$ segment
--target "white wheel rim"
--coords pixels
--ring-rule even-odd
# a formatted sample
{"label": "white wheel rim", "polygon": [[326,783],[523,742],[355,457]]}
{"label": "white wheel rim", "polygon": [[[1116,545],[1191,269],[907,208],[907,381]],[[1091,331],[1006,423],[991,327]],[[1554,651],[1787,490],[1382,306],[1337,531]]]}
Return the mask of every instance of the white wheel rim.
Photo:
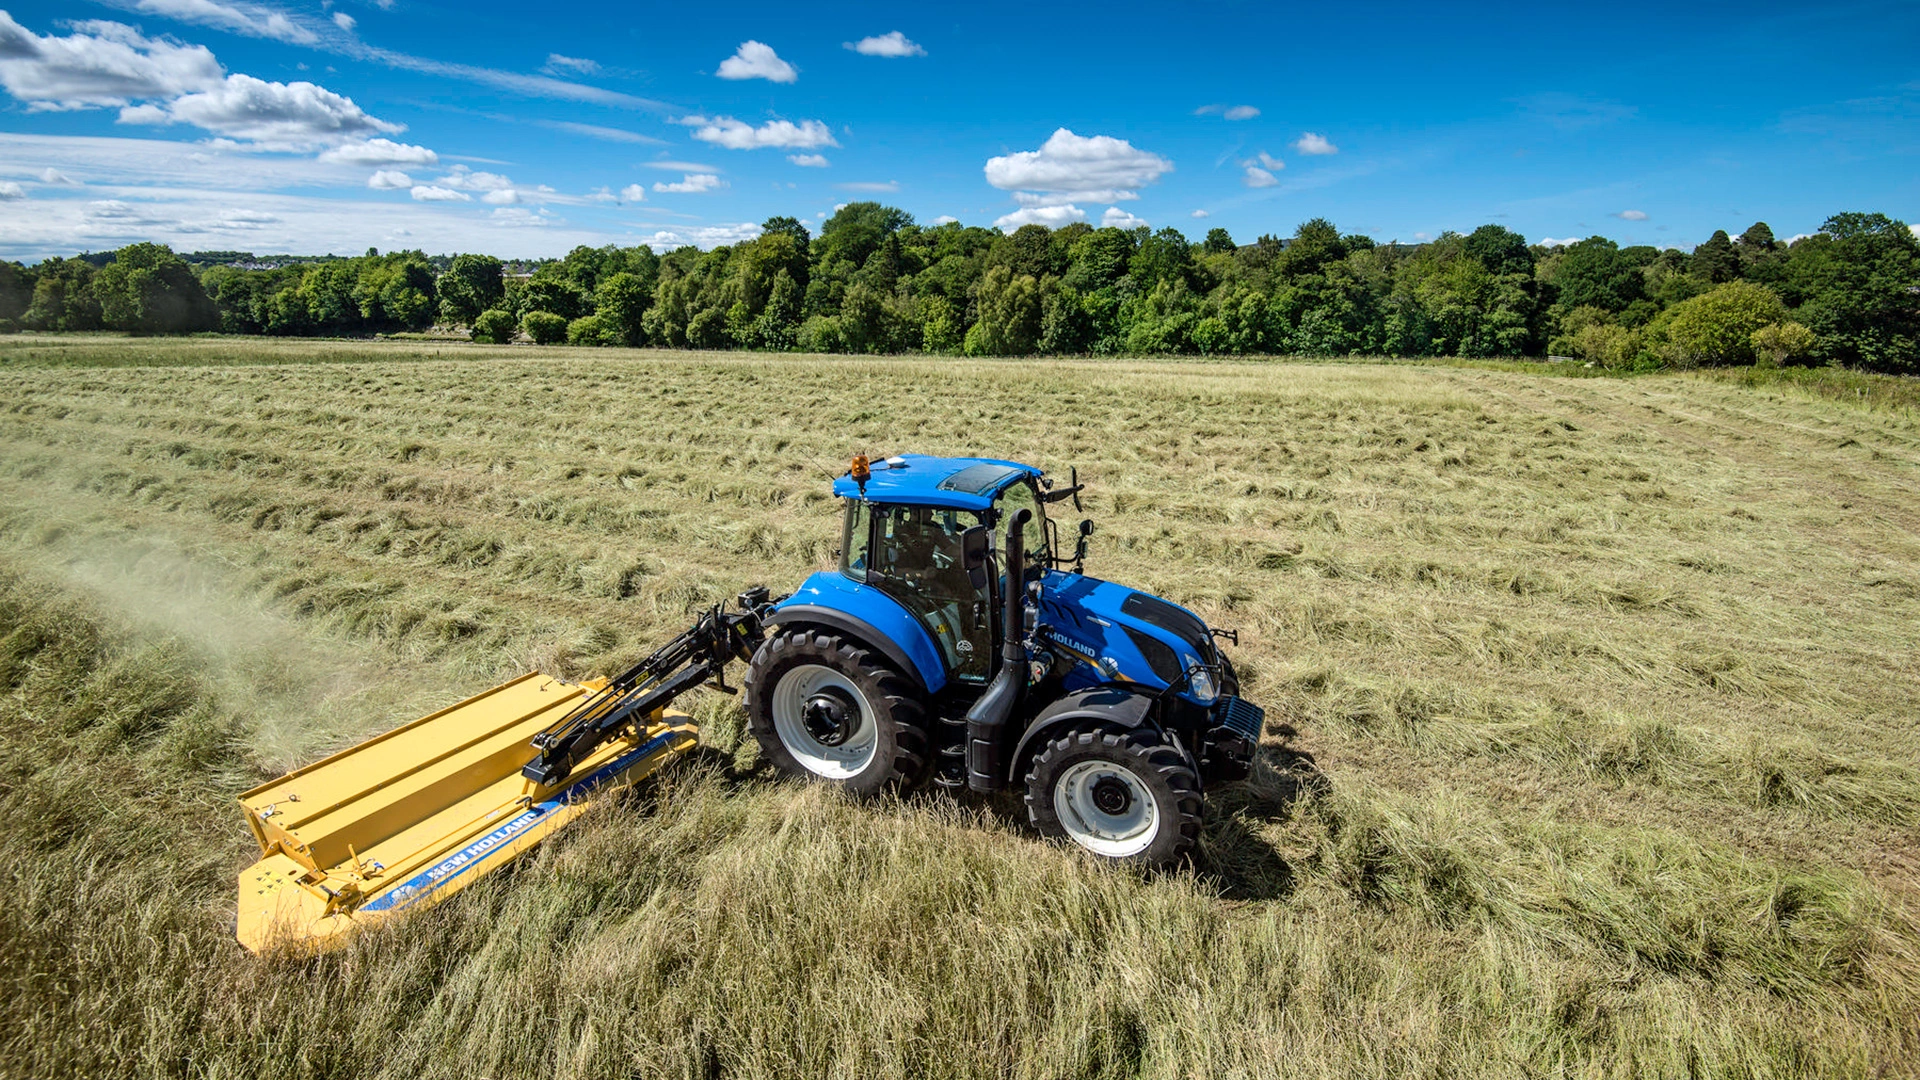
{"label": "white wheel rim", "polygon": [[[1055,783],[1053,800],[1056,815],[1068,836],[1079,845],[1100,855],[1119,858],[1144,851],[1156,838],[1159,821],[1158,805],[1144,782],[1128,768],[1108,761],[1092,760],[1072,764]],[[1126,790],[1129,805],[1117,813],[1100,808],[1095,792],[1104,784],[1118,784]]]}
{"label": "white wheel rim", "polygon": [[[790,669],[780,677],[771,699],[775,731],[782,744],[801,766],[821,778],[843,780],[862,774],[872,762],[877,750],[878,727],[873,708],[859,688],[838,670],[820,665],[804,664]],[[819,740],[808,728],[804,719],[804,706],[811,697],[830,687],[846,693],[856,704],[860,714],[854,731],[840,745],[829,745]]]}

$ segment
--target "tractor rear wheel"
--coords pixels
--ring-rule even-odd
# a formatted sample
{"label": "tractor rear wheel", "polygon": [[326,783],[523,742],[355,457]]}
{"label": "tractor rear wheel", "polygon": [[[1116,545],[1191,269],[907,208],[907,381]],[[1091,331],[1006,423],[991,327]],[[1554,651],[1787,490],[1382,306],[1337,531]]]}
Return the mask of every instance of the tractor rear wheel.
{"label": "tractor rear wheel", "polygon": [[1185,755],[1150,731],[1117,732],[1097,729],[1075,731],[1051,742],[1033,760],[1026,777],[1026,800],[1031,824],[1043,835],[1066,839],[1097,855],[1143,867],[1163,867],[1184,859],[1198,842],[1203,804],[1198,778]]}
{"label": "tractor rear wheel", "polygon": [[746,704],[749,726],[764,753],[780,770],[803,778],[830,781],[859,796],[913,786],[923,778],[928,760],[925,709],[908,679],[862,645],[824,630],[804,628],[774,635],[756,652],[746,678]]}

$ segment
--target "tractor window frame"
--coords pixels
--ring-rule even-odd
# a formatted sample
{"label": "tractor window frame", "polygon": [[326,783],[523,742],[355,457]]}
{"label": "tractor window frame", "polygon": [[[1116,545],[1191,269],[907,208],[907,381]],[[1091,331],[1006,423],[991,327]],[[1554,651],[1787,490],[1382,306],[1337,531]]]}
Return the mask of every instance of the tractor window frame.
{"label": "tractor window frame", "polygon": [[[1052,553],[1045,503],[1034,477],[1027,476],[1002,488],[995,498],[994,508],[997,522],[1005,525],[1020,508],[1032,511],[1032,518],[1023,533],[1025,544],[1025,554],[1030,576],[1036,568],[1044,569],[1053,566]],[[1026,494],[1021,498],[1009,498],[1018,488]]]}
{"label": "tractor window frame", "polygon": [[868,571],[872,565],[873,531],[873,517],[870,503],[863,499],[849,500],[842,527],[841,557],[839,570],[848,579],[861,583],[868,582]]}

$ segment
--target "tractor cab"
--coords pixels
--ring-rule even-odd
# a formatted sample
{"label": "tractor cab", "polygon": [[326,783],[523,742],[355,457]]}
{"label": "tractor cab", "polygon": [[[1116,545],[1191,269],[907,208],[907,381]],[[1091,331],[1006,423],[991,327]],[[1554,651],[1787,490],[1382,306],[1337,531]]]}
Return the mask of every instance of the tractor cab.
{"label": "tractor cab", "polygon": [[851,483],[845,509],[838,573],[847,580],[870,587],[904,608],[932,639],[947,677],[963,687],[984,685],[993,674],[997,646],[995,613],[1005,582],[991,569],[994,526],[1025,508],[1031,515],[1024,533],[1029,561],[1044,566],[1049,557],[1039,471],[1007,462],[902,455],[873,467],[865,484]]}

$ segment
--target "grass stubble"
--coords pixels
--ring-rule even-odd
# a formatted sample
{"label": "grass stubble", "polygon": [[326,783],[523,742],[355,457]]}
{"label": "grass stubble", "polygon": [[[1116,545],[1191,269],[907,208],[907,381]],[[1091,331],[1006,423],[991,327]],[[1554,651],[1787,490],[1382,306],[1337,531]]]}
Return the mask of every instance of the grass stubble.
{"label": "grass stubble", "polygon": [[[1920,431],[1909,413],[1786,386],[1692,377],[1577,381],[1474,368],[1123,361],[972,362],[472,349],[424,345],[284,346],[249,340],[70,344],[61,367],[11,362],[50,339],[2,343],[0,409],[0,1076],[1899,1076],[1920,1062],[1920,748],[1915,724],[1920,643]],[[613,668],[681,628],[689,610],[759,581],[786,588],[829,559],[836,519],[825,475],[852,450],[989,454],[1080,467],[1099,526],[1092,571],[1169,596],[1242,633],[1241,668],[1271,727],[1253,782],[1215,798],[1195,868],[1149,879],[1108,871],[1021,832],[1015,807],[921,796],[870,806],[771,779],[741,735],[735,699],[701,698],[712,751],[447,904],[320,958],[251,959],[230,941],[233,876],[252,854],[231,796],[253,782],[533,665],[572,674]]]}

